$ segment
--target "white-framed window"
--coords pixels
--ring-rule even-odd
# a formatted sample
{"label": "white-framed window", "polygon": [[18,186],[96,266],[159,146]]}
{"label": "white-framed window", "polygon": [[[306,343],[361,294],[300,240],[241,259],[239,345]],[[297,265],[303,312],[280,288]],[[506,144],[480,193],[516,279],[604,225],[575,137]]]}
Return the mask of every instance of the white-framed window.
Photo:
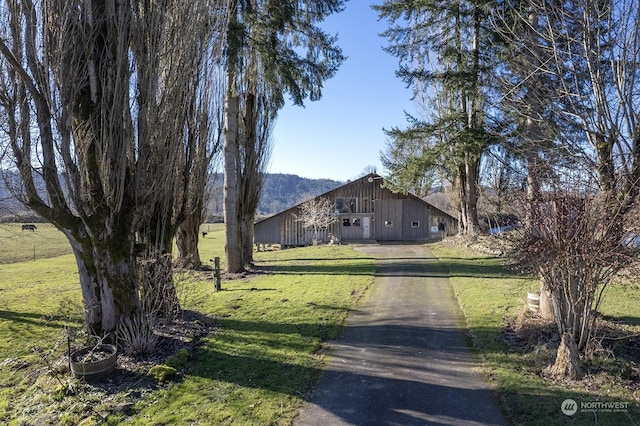
{"label": "white-framed window", "polygon": [[419,228],[420,226],[420,222],[418,221],[412,221],[411,223],[411,227],[414,228]]}

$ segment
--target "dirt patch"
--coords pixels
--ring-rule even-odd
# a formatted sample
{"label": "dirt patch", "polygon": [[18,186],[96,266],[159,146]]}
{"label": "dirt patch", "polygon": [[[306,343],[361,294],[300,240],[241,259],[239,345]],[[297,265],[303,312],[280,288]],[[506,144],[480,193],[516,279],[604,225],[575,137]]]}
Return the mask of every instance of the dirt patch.
{"label": "dirt patch", "polygon": [[[157,383],[147,373],[151,367],[163,364],[180,350],[185,349],[191,359],[202,342],[202,338],[216,331],[215,319],[195,312],[186,311],[174,321],[157,324],[156,331],[159,336],[157,346],[153,352],[142,356],[130,356],[120,353],[117,360],[116,370],[108,377],[96,383],[88,383],[72,378],[68,368],[67,355],[48,366],[37,368],[24,368],[24,377],[29,384],[30,390],[22,395],[15,406],[19,406],[21,411],[13,413],[12,418],[20,419],[24,424],[58,424],[63,416],[79,421],[90,418],[99,423],[106,421],[109,416],[116,415],[127,416],[133,414],[135,404],[163,385]],[[175,380],[180,381],[184,376],[179,369]]]}

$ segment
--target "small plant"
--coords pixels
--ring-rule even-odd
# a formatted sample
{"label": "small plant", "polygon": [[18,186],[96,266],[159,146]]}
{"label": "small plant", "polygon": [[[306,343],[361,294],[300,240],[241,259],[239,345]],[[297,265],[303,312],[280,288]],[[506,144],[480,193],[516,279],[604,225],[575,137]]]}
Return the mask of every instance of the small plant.
{"label": "small plant", "polygon": [[131,317],[127,317],[122,320],[118,328],[118,340],[120,347],[124,353],[132,355],[140,355],[152,352],[157,347],[158,337],[154,332],[154,320],[149,316],[141,312]]}

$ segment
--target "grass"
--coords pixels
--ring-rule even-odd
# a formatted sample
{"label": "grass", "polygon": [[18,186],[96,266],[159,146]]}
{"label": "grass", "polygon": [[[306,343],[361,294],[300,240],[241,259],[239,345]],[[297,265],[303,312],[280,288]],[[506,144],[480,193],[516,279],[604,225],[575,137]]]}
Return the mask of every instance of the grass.
{"label": "grass", "polygon": [[[439,245],[434,247],[433,251],[449,269],[454,292],[463,310],[474,346],[483,360],[486,377],[492,382],[506,415],[517,425],[555,425],[566,424],[585,425],[589,424],[608,425],[636,424],[640,423],[639,396],[619,385],[623,378],[614,378],[596,373],[589,374],[583,381],[562,383],[549,381],[543,378],[541,369],[553,361],[554,353],[543,345],[535,346],[533,350],[526,350],[507,344],[504,333],[507,322],[521,314],[526,302],[527,292],[539,290],[539,281],[530,278],[519,276],[503,268],[501,259],[471,252],[467,249],[451,246]],[[619,286],[611,286],[601,309],[602,313],[620,321],[626,321],[630,318],[637,320],[640,315],[640,296],[637,291]],[[579,411],[572,417],[564,415],[560,408],[564,399],[574,399],[578,404],[599,401],[628,403],[628,413]]]}
{"label": "grass", "polygon": [[[128,414],[110,414],[107,424],[159,425],[164,424],[289,424],[322,372],[323,342],[336,337],[347,314],[371,282],[375,262],[345,246],[326,246],[256,253],[257,268],[262,272],[243,279],[223,282],[223,291],[214,293],[212,281],[185,277],[177,281],[183,307],[212,319],[218,330],[205,338],[199,350],[188,360],[178,380],[160,385],[151,393],[144,393]],[[552,352],[540,345],[524,349],[506,343],[504,326],[522,313],[528,291],[538,290],[538,281],[503,269],[500,259],[448,245],[432,245],[434,252],[449,269],[452,286],[465,315],[472,342],[483,361],[485,375],[493,385],[506,414],[517,425],[595,424],[602,425],[639,424],[638,396],[620,385],[622,377],[592,373],[582,382],[552,383],[542,377],[542,367],[553,361]],[[43,368],[42,358],[33,352],[34,345],[52,351],[52,357],[60,356],[63,327],[80,327],[82,316],[81,298],[74,259],[62,234],[42,224],[35,233],[22,232],[19,225],[4,225],[0,230],[3,245],[0,260],[0,415],[0,423],[12,425],[29,424],[41,419],[72,425],[107,409],[90,395],[63,396]],[[640,327],[640,294],[635,287],[610,286],[600,311],[613,321]],[[569,398],[582,402],[598,401],[628,403],[628,413],[580,412],[569,418],[560,412],[561,402]],[[203,225],[207,236],[200,241],[200,257],[206,262],[216,256],[224,257],[224,230],[222,225]],[[62,255],[48,259],[38,254],[33,261],[33,244],[45,253]],[[599,359],[602,365],[614,363],[619,359]],[[118,402],[127,403],[127,395],[118,395]]]}
{"label": "grass", "polygon": [[22,224],[4,223],[0,225],[0,264],[5,264],[21,262],[26,262],[54,257],[72,253],[71,248],[65,236],[52,225],[38,222],[36,231],[21,231]]}
{"label": "grass", "polygon": [[322,342],[336,337],[349,309],[371,282],[374,269],[373,261],[343,246],[326,246],[305,248],[258,254],[258,267],[267,269],[270,273],[248,280],[224,283],[222,293],[211,293],[210,283],[198,284],[185,308],[215,316],[220,329],[206,340],[204,345],[196,355],[196,361],[188,370],[184,381],[168,386],[152,399],[141,402],[138,415],[126,421],[138,424],[187,424],[191,423],[226,424],[288,424],[320,375],[322,363]]}
{"label": "grass", "polygon": [[[111,414],[108,424],[289,424],[320,375],[323,359],[323,341],[336,337],[349,310],[371,283],[375,266],[373,260],[345,246],[326,246],[256,253],[257,268],[265,272],[246,279],[223,282],[223,291],[216,293],[210,280],[178,279],[178,288],[183,308],[206,316],[215,322],[218,331],[205,338],[201,347],[187,363],[179,380],[161,385],[151,394],[142,397],[130,415]],[[81,297],[73,256],[66,255],[53,258],[1,265],[0,270],[0,360],[0,423],[12,425],[29,424],[48,419],[59,424],[75,424],[104,410],[104,405],[90,395],[65,396],[60,394],[57,383],[46,375],[42,359],[31,350],[37,345],[52,351],[51,359],[63,355],[62,332],[65,326],[80,327],[82,315]],[[223,229],[217,225],[210,225],[200,247],[203,260],[223,255]],[[121,395],[117,401],[126,402],[126,395]]]}

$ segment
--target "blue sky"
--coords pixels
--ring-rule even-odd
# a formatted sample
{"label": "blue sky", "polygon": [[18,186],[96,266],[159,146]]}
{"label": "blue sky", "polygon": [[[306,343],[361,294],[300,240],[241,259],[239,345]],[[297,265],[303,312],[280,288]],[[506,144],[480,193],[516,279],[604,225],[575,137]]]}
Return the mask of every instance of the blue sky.
{"label": "blue sky", "polygon": [[345,12],[329,17],[322,27],[331,34],[338,34],[340,47],[347,58],[335,76],[324,85],[322,100],[305,103],[305,108],[293,106],[290,102],[280,111],[273,133],[273,148],[269,172],[294,174],[310,178],[326,178],[343,181],[356,178],[369,166],[376,166],[379,173],[383,172],[380,162],[380,151],[384,149],[386,138],[382,128],[405,127],[406,123],[404,110],[414,115],[416,110],[411,97],[411,91],[394,75],[398,65],[398,60],[382,50],[387,43],[379,34],[387,28],[387,22],[377,20],[377,14],[369,5],[380,2],[367,0],[349,0],[346,5]]}

